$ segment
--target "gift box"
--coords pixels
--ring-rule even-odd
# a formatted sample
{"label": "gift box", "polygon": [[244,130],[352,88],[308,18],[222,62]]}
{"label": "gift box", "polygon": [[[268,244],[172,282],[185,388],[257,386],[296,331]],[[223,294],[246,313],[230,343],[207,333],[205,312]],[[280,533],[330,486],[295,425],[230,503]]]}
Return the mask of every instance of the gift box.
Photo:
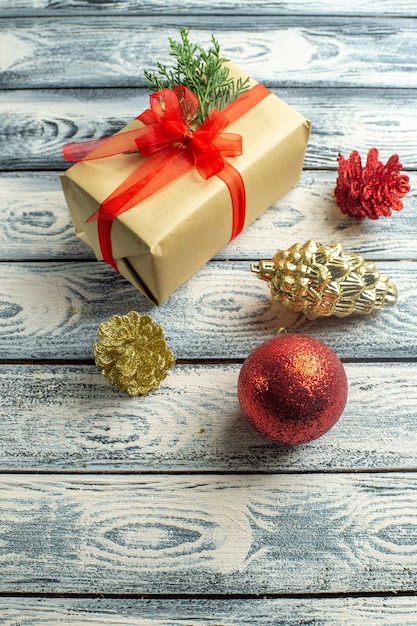
{"label": "gift box", "polygon": [[[175,171],[168,176],[158,169],[144,198],[124,206],[123,186],[137,170],[144,171],[139,186],[146,187],[147,166],[171,156],[172,146],[146,156],[123,145],[119,154],[107,156],[100,147],[87,158],[69,168],[60,178],[77,235],[91,247],[99,260],[106,259],[130,282],[156,304],[164,302],[174,290],[186,281],[243,229],[291,188],[300,178],[311,125],[308,120],[251,78],[250,90],[222,111],[227,123],[218,136],[227,140],[236,136],[241,138],[241,153],[236,156],[223,156],[224,169],[206,178],[199,167],[181,168],[181,157],[171,159],[169,167]],[[149,111],[134,120],[112,138],[134,137],[134,132],[147,126]],[[243,79],[246,75],[230,63],[230,73]],[[116,196],[116,207],[106,211],[106,199]],[[200,147],[200,154],[210,171],[210,156]]]}

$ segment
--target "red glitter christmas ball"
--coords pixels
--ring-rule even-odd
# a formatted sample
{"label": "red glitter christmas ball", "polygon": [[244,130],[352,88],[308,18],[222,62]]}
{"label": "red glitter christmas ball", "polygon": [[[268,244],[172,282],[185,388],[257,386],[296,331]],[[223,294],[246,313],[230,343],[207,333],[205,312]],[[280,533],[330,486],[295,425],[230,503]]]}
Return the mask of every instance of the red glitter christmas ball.
{"label": "red glitter christmas ball", "polygon": [[345,370],[340,360],[330,348],[317,339],[303,334],[281,334],[266,340],[252,351],[243,364],[238,378],[238,399],[243,412],[247,419],[260,434],[277,443],[292,445],[307,443],[325,434],[337,422],[343,411],[346,403],[348,386]]}

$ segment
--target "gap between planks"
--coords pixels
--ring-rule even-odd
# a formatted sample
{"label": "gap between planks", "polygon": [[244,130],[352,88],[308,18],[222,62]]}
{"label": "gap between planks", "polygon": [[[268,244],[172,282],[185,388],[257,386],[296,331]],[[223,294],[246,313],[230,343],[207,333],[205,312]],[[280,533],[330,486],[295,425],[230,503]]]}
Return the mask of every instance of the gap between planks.
{"label": "gap between planks", "polygon": [[0,598],[37,598],[41,599],[45,598],[78,599],[112,599],[116,600],[120,599],[145,600],[187,600],[191,599],[196,600],[241,600],[295,599],[306,599],[371,598],[382,598],[389,597],[398,598],[417,597],[417,591],[413,590],[402,590],[397,592],[388,589],[376,592],[372,591],[348,592],[328,592],[286,593],[227,593],[223,594],[215,593],[181,593],[163,594],[157,593],[153,594],[145,593],[105,593],[39,592],[0,592]]}

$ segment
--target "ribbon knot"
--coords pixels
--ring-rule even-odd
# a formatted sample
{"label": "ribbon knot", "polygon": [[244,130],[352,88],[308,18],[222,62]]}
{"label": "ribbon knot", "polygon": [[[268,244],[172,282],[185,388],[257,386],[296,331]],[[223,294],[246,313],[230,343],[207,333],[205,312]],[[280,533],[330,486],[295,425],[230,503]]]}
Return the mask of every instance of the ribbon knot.
{"label": "ribbon knot", "polygon": [[221,132],[228,126],[229,122],[226,116],[216,109],[212,110],[202,125],[195,129],[190,128],[198,109],[198,99],[192,92],[183,86],[178,86],[173,89],[164,89],[151,95],[150,100],[150,108],[136,118],[143,122],[147,125],[139,130],[135,142],[141,154],[147,156],[168,148],[176,153],[183,152],[183,156],[194,166],[202,177],[207,179],[219,173],[225,166],[224,156],[237,156],[242,154],[242,138],[239,134]]}

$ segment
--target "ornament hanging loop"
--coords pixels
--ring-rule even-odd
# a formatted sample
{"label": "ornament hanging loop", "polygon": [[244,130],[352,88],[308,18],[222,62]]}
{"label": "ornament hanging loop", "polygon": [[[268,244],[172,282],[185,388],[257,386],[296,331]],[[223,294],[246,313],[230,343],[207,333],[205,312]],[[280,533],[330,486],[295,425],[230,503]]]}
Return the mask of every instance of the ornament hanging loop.
{"label": "ornament hanging loop", "polygon": [[278,251],[271,260],[252,264],[251,271],[269,284],[273,299],[280,302],[293,312],[301,312],[309,319],[327,316],[345,317],[353,313],[368,314],[387,305],[394,305],[397,300],[397,288],[388,275],[380,274],[373,262],[365,261],[360,254],[345,252],[339,242],[323,245],[312,239],[303,244],[298,243],[285,250]]}
{"label": "ornament hanging loop", "polygon": [[275,272],[275,264],[271,261],[262,260],[257,263],[251,264],[251,271],[256,274],[260,279],[268,281],[271,280]]}

